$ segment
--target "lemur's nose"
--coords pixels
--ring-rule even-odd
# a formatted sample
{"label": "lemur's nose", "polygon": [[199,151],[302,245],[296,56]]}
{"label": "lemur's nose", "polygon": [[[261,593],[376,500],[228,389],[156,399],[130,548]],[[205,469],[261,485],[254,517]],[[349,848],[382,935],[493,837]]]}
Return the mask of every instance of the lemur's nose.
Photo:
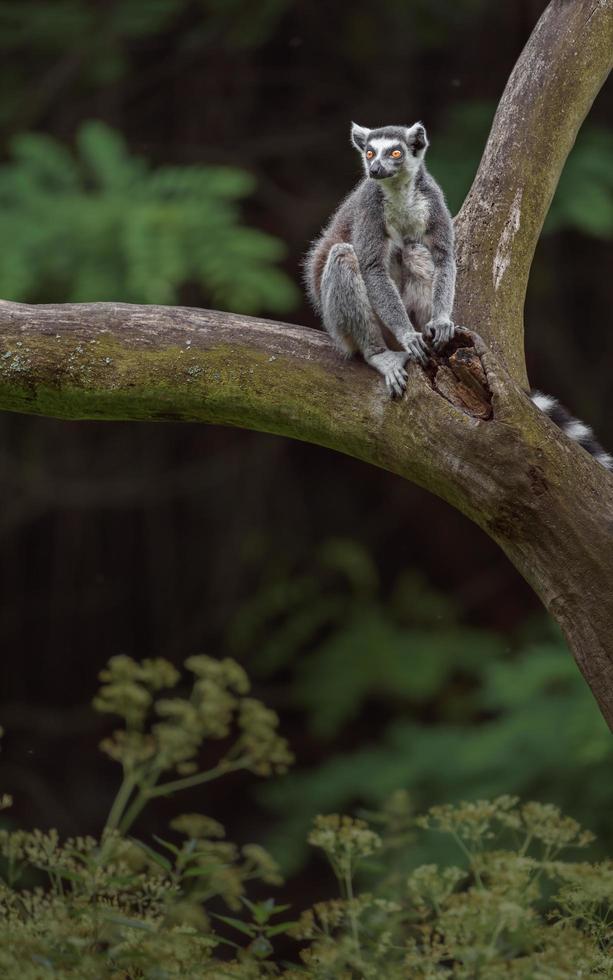
{"label": "lemur's nose", "polygon": [[384,172],[381,163],[376,161],[371,164],[369,174],[373,177],[378,177]]}

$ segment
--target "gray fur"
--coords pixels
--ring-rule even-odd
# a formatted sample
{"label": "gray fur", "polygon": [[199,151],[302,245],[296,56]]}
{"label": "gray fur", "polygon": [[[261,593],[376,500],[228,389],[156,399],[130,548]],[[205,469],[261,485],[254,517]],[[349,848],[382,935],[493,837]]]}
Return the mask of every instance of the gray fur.
{"label": "gray fur", "polygon": [[[451,320],[455,286],[455,270],[453,226],[441,189],[428,172],[422,159],[429,143],[422,123],[410,127],[392,126],[371,130],[352,124],[352,141],[362,155],[366,176],[339,207],[320,236],[313,244],[304,263],[307,291],[333,340],[347,353],[360,352],[366,361],[382,373],[392,394],[401,394],[407,384],[404,365],[409,358],[425,364],[428,354],[426,339],[432,339],[435,349],[450,341],[455,329]],[[402,351],[390,351],[385,343],[382,326],[392,335]],[[401,151],[398,159],[390,155],[394,149]]]}

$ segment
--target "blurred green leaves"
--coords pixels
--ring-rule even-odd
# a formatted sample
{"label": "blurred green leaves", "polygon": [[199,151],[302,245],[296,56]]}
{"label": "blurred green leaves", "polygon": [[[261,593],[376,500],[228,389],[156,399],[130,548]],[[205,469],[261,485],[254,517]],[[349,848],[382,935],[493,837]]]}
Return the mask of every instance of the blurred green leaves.
{"label": "blurred green leaves", "polygon": [[[606,238],[613,238],[613,133],[597,125],[587,124],[581,130],[561,176],[544,228],[545,234],[565,229],[572,229],[590,235]],[[496,107],[490,102],[474,100],[460,103],[448,112],[443,126],[435,135],[428,153],[428,165],[444,190],[452,213],[457,213],[470,187],[483,151]]]}
{"label": "blurred green leaves", "polygon": [[477,670],[481,661],[492,653],[492,638],[482,632],[466,630],[459,641],[457,628],[437,630],[434,637],[431,629],[414,628],[410,631],[389,619],[384,610],[367,607],[356,612],[344,627],[328,637],[306,661],[302,660],[296,667],[296,702],[308,711],[313,735],[327,737],[333,736],[366,705],[374,700],[388,702],[399,711],[411,704],[421,704],[436,697],[454,670],[459,668]]}
{"label": "blurred green leaves", "polygon": [[261,0],[255,5],[248,0],[201,0],[203,16],[201,29],[210,39],[221,36],[230,49],[244,49],[253,48],[266,43],[274,32],[281,17],[292,4],[292,0]]}
{"label": "blurred green leaves", "polygon": [[561,177],[545,226],[545,232],[553,232],[565,227],[570,227],[590,235],[605,238],[613,237],[613,134],[610,130],[594,126],[586,126],[580,133],[575,147],[571,153]]}
{"label": "blurred green leaves", "polygon": [[493,102],[478,100],[459,102],[446,112],[443,123],[430,137],[432,144],[427,150],[426,164],[443,188],[449,207],[454,215],[458,212],[475,176],[494,115],[496,106]]}
{"label": "blurred green leaves", "polygon": [[75,157],[57,140],[41,134],[22,134],[11,141],[12,161],[0,167],[0,209],[6,246],[0,254],[0,293],[5,299],[73,301],[117,300],[161,304],[177,302],[180,288],[189,283],[199,284],[214,306],[245,312],[289,310],[297,300],[297,288],[275,264],[286,254],[283,244],[272,236],[240,224],[238,201],[253,190],[254,180],[247,172],[232,167],[166,166],[152,171],[143,160],[130,155],[121,135],[100,122],[88,122],[79,130]]}
{"label": "blurred green leaves", "polygon": [[120,2],[84,3],[80,0],[28,0],[27,4],[18,0],[0,0],[0,26],[3,50],[9,53],[33,49],[43,61],[41,66],[49,69],[42,77],[42,85],[32,84],[32,77],[16,68],[21,81],[15,93],[5,92],[0,102],[0,121],[19,118],[25,101],[26,111],[45,98],[45,82],[52,87],[63,78],[81,74],[90,84],[103,85],[115,82],[128,70],[126,43],[131,40],[145,38],[167,28],[170,21],[187,6],[188,0],[126,0]]}
{"label": "blurred green leaves", "polygon": [[187,0],[137,0],[125,0],[98,5],[84,3],[80,0],[54,0],[52,7],[47,0],[31,0],[26,4],[18,0],[0,0],[0,23],[2,27],[2,44],[6,49],[19,48],[25,44],[39,48],[65,50],[70,44],[96,44],[100,39],[100,33],[105,24],[111,36],[139,37],[160,30],[168,19],[182,7],[187,6]]}
{"label": "blurred green leaves", "polygon": [[248,657],[253,669],[266,674],[283,670],[285,692],[324,759],[318,764],[300,769],[259,791],[264,802],[282,818],[281,830],[268,842],[279,859],[292,868],[305,854],[297,845],[312,815],[355,805],[378,806],[391,792],[405,787],[419,808],[446,800],[515,793],[554,802],[593,826],[607,846],[608,815],[613,804],[613,743],[588,689],[562,639],[547,621],[538,622],[509,642],[492,631],[470,627],[459,619],[453,600],[431,588],[416,572],[403,573],[384,598],[371,558],[354,542],[335,540],[323,546],[311,567],[296,573],[285,567],[254,596],[234,624],[230,636],[232,651]]}
{"label": "blurred green leaves", "polygon": [[78,78],[88,86],[98,88],[116,84],[132,72],[135,46],[140,42],[179,30],[178,50],[188,57],[190,52],[202,46],[212,50],[223,44],[230,49],[249,49],[265,43],[273,33],[279,19],[291,4],[290,0],[264,0],[256,5],[244,0],[106,0],[102,3],[92,3],[76,0],[0,0],[0,42],[5,53],[21,55],[29,50],[34,50],[40,60],[36,77],[16,60],[14,64],[0,69],[6,83],[0,99],[0,122],[14,127],[19,119],[37,117],[41,107],[48,102],[47,86],[52,92],[66,80]]}

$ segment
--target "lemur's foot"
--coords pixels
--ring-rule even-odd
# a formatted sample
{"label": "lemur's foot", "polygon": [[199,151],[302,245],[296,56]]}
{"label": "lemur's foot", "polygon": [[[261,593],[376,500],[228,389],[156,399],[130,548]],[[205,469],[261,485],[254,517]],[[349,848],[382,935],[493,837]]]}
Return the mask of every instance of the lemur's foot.
{"label": "lemur's foot", "polygon": [[404,365],[411,355],[407,352],[388,351],[377,354],[371,355],[368,360],[369,364],[382,374],[385,380],[386,385],[392,397],[401,397],[406,387],[407,374]]}
{"label": "lemur's foot", "polygon": [[455,331],[455,326],[449,318],[442,317],[437,319],[433,319],[426,325],[424,333],[430,339],[435,350],[439,350],[453,338]]}

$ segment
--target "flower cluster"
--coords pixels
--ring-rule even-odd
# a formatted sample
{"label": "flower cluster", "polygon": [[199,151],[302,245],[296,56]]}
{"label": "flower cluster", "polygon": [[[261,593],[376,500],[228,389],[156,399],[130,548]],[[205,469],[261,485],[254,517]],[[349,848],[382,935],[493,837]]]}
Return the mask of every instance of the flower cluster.
{"label": "flower cluster", "polygon": [[293,761],[293,756],[285,739],[278,734],[279,719],[275,712],[267,708],[260,702],[252,698],[244,698],[241,702],[238,718],[241,734],[237,743],[237,751],[248,760],[248,768],[255,773],[262,776],[285,773]]}
{"label": "flower cluster", "polygon": [[265,776],[286,770],[293,758],[286,741],[278,733],[277,715],[257,700],[248,696],[250,685],[246,673],[239,664],[228,658],[220,660],[200,655],[188,658],[184,665],[194,677],[189,694],[182,697],[155,697],[162,689],[176,687],[181,676],[172,665],[163,659],[147,660],[139,663],[126,656],[113,657],[100,675],[103,685],[93,703],[97,710],[121,715],[126,726],[101,742],[103,752],[122,764],[138,783],[148,782],[151,775],[173,770],[185,777],[198,773],[197,756],[205,740],[224,740],[230,737],[236,724],[239,733],[234,745],[220,763],[220,769],[241,767]]}
{"label": "flower cluster", "polygon": [[517,798],[504,795],[491,801],[481,800],[465,802],[455,806],[451,805],[434,806],[428,812],[426,816],[418,819],[417,824],[427,829],[434,829],[451,834],[471,844],[481,844],[495,837],[494,829],[500,827],[517,829],[520,825],[520,818],[517,812]]}
{"label": "flower cluster", "polygon": [[[274,859],[257,843],[238,845],[226,840],[223,825],[200,812],[183,813],[170,821],[172,840],[155,839],[155,848],[125,834],[138,815],[156,796],[169,796],[241,768],[266,776],[283,771],[292,760],[286,742],[279,736],[277,715],[249,695],[249,681],[238,663],[198,656],[185,663],[195,680],[184,697],[159,696],[180,683],[180,675],[167,661],[114,657],[101,675],[102,687],[95,703],[99,710],[121,715],[126,725],[102,746],[123,765],[124,777],[100,837],[82,836],[62,841],[55,830],[0,830],[0,977],[7,980],[137,980],[381,980],[469,980],[475,976],[490,980],[570,980],[579,976],[613,980],[612,898],[613,863],[568,862],[561,856],[568,848],[585,848],[593,837],[546,803],[524,803],[508,796],[431,808],[424,817],[414,820],[406,793],[396,793],[380,813],[367,815],[379,832],[364,820],[334,814],[317,817],[308,841],[323,851],[338,877],[341,897],[318,902],[294,920],[277,921],[289,907],[247,898],[250,881],[278,886],[282,879]],[[407,873],[403,853],[410,852],[417,827],[449,836],[458,848],[458,865],[425,864]],[[198,754],[205,739],[228,740],[235,738],[213,770],[199,771]],[[275,961],[275,940],[282,933],[302,944],[293,966]],[[174,769],[179,778],[160,783],[164,771]],[[360,889],[360,874],[368,871],[370,890]],[[219,914],[222,901],[233,915]],[[10,805],[9,797],[0,797],[0,806]]]}
{"label": "flower cluster", "polygon": [[175,686],[180,677],[178,671],[166,660],[159,658],[137,662],[125,655],[120,655],[111,658],[99,675],[103,683],[93,703],[97,711],[117,714],[124,718],[128,729],[141,729],[153,699],[153,692]]}
{"label": "flower cluster", "polygon": [[339,878],[343,880],[353,873],[359,861],[374,854],[382,845],[382,841],[378,834],[372,831],[364,820],[333,814],[315,817],[314,827],[308,838],[309,843],[323,850]]}

